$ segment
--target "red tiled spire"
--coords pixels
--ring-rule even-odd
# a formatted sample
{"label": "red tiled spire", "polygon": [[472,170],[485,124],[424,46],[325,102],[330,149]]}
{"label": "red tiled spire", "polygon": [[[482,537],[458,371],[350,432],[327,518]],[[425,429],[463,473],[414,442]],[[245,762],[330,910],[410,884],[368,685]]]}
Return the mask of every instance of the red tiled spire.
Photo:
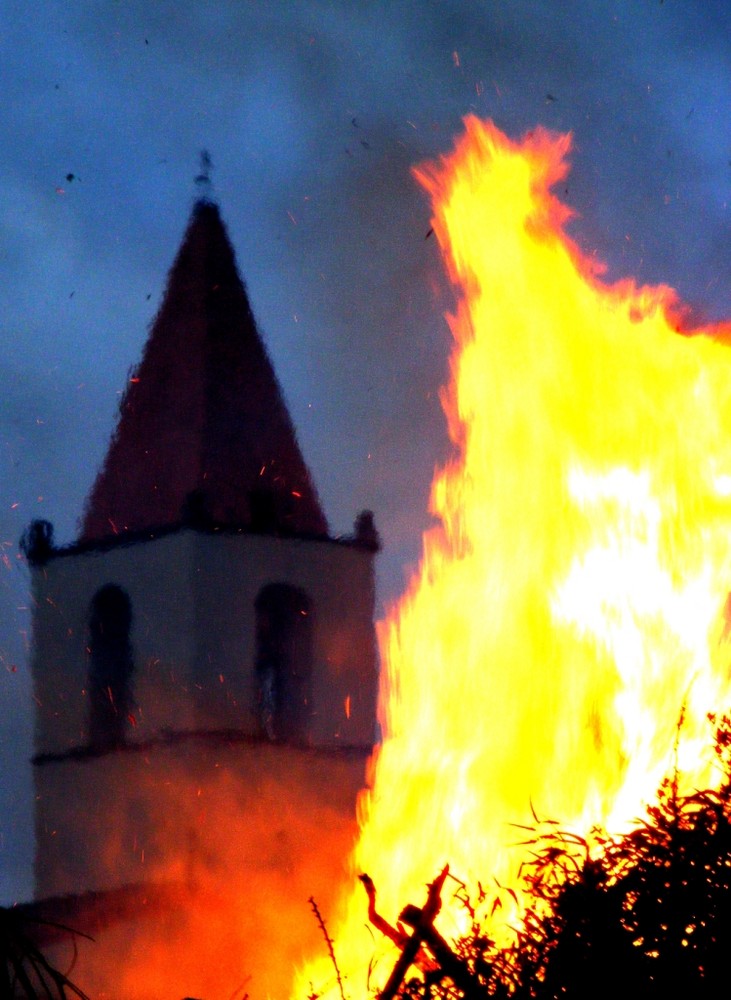
{"label": "red tiled spire", "polygon": [[184,517],[200,523],[306,535],[327,535],[327,524],[296,439],[296,435],[267,353],[259,335],[229,239],[216,204],[204,199],[197,202],[177,257],[170,272],[167,289],[140,362],[121,401],[118,424],[105,461],[87,501],[80,540],[93,541],[117,534],[179,524]]}

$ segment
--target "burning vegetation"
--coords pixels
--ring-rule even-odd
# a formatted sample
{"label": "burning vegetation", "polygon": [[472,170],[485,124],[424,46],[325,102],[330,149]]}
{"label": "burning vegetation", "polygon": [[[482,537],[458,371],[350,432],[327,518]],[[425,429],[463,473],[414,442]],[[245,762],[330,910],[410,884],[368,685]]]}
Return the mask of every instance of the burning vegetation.
{"label": "burning vegetation", "polygon": [[[726,716],[719,721],[715,744],[721,786],[681,795],[677,770],[662,782],[655,802],[628,833],[614,837],[595,827],[586,838],[565,830],[554,822],[536,820],[522,846],[526,854],[517,883],[525,903],[511,944],[499,947],[490,933],[494,916],[507,899],[514,910],[516,891],[493,883],[489,888],[477,882],[474,897],[445,867],[429,887],[424,907],[406,906],[394,928],[376,910],[374,885],[368,876],[361,876],[368,894],[370,923],[396,944],[399,953],[382,988],[377,991],[380,1000],[392,1000],[396,996],[419,998],[500,998],[518,1000],[580,1000],[590,996],[658,998],[674,995],[715,998],[728,986],[726,937],[731,915],[731,724]],[[468,932],[449,944],[434,926],[444,895],[450,895],[469,918]],[[338,968],[340,996],[347,997]]]}

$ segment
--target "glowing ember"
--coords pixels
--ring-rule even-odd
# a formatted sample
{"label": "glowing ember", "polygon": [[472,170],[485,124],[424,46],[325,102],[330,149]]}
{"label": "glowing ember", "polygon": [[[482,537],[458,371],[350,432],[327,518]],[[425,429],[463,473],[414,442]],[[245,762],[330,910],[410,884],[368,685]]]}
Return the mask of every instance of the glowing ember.
{"label": "glowing ember", "polygon": [[[363,827],[354,865],[374,877],[382,914],[393,922],[404,902],[423,903],[424,887],[447,860],[462,879],[514,881],[519,836],[510,823],[531,823],[531,810],[583,832],[597,822],[618,830],[640,814],[671,764],[676,725],[685,710],[677,758],[691,783],[711,781],[707,711],[731,705],[727,649],[723,648],[724,605],[731,577],[731,353],[726,345],[731,326],[678,334],[681,310],[672,289],[600,284],[595,263],[583,256],[562,231],[569,212],[549,191],[566,173],[570,138],[537,130],[515,144],[490,124],[470,118],[453,154],[415,173],[433,200],[433,226],[462,302],[450,322],[456,345],[444,406],[458,458],[435,476],[430,504],[441,525],[425,535],[421,570],[381,631],[383,670],[381,713],[386,738],[373,766],[373,791],[363,805]],[[335,935],[341,964],[369,959],[374,949],[362,932],[366,902],[359,889],[348,903],[347,921]],[[446,934],[456,930],[459,912],[439,918]],[[304,981],[327,979],[326,966],[304,972]]]}

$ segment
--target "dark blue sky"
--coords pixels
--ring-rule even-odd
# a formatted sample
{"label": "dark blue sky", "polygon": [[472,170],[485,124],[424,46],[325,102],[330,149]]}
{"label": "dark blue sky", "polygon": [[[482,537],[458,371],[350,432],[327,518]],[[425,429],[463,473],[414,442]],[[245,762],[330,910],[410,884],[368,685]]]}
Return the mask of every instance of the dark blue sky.
{"label": "dark blue sky", "polygon": [[257,315],[335,533],[348,531],[359,508],[372,507],[386,545],[381,562],[381,598],[392,599],[418,555],[432,470],[449,452],[437,391],[446,378],[449,336],[442,314],[450,302],[434,239],[426,239],[430,207],[410,176],[410,166],[448,149],[467,112],[490,118],[515,137],[536,124],[574,132],[573,168],[563,197],[579,213],[570,230],[582,246],[607,261],[610,276],[669,283],[703,316],[731,315],[731,6],[724,0],[432,0],[384,2],[72,0],[5,1],[0,29],[2,193],[0,197],[0,541],[8,566],[0,564],[2,741],[0,745],[0,902],[31,893],[31,692],[25,650],[28,621],[27,575],[16,559],[18,536],[33,517],[51,519],[59,542],[73,541],[76,522],[111,433],[118,397],[140,352],[191,208],[199,149],[211,150],[214,184]]}

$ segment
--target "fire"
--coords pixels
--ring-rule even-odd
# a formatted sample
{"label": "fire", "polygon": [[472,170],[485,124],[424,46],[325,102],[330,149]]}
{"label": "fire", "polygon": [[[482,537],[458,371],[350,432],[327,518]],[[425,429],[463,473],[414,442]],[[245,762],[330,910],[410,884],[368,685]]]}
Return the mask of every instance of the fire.
{"label": "fire", "polygon": [[[404,902],[423,902],[425,885],[446,862],[468,883],[491,877],[514,885],[520,836],[511,824],[531,823],[532,810],[583,833],[596,823],[617,830],[632,823],[676,759],[690,784],[712,781],[707,713],[731,705],[731,682],[723,613],[731,580],[731,350],[731,326],[679,331],[685,314],[671,288],[602,283],[597,263],[580,252],[563,230],[570,213],[550,191],[566,174],[571,138],[537,129],[516,144],[491,124],[469,118],[452,154],[414,172],[432,199],[435,231],[460,302],[449,322],[455,340],[451,382],[442,399],[457,457],[435,475],[430,503],[439,525],[425,535],[420,570],[381,629],[383,744],[372,763],[371,791],[362,804],[362,828],[353,868],[370,873],[379,891],[379,910],[393,922]],[[344,925],[333,933],[342,965],[349,966],[351,950],[366,962],[374,949],[362,932],[366,900],[354,889]],[[445,934],[457,929],[461,917],[458,908],[439,917]]]}

